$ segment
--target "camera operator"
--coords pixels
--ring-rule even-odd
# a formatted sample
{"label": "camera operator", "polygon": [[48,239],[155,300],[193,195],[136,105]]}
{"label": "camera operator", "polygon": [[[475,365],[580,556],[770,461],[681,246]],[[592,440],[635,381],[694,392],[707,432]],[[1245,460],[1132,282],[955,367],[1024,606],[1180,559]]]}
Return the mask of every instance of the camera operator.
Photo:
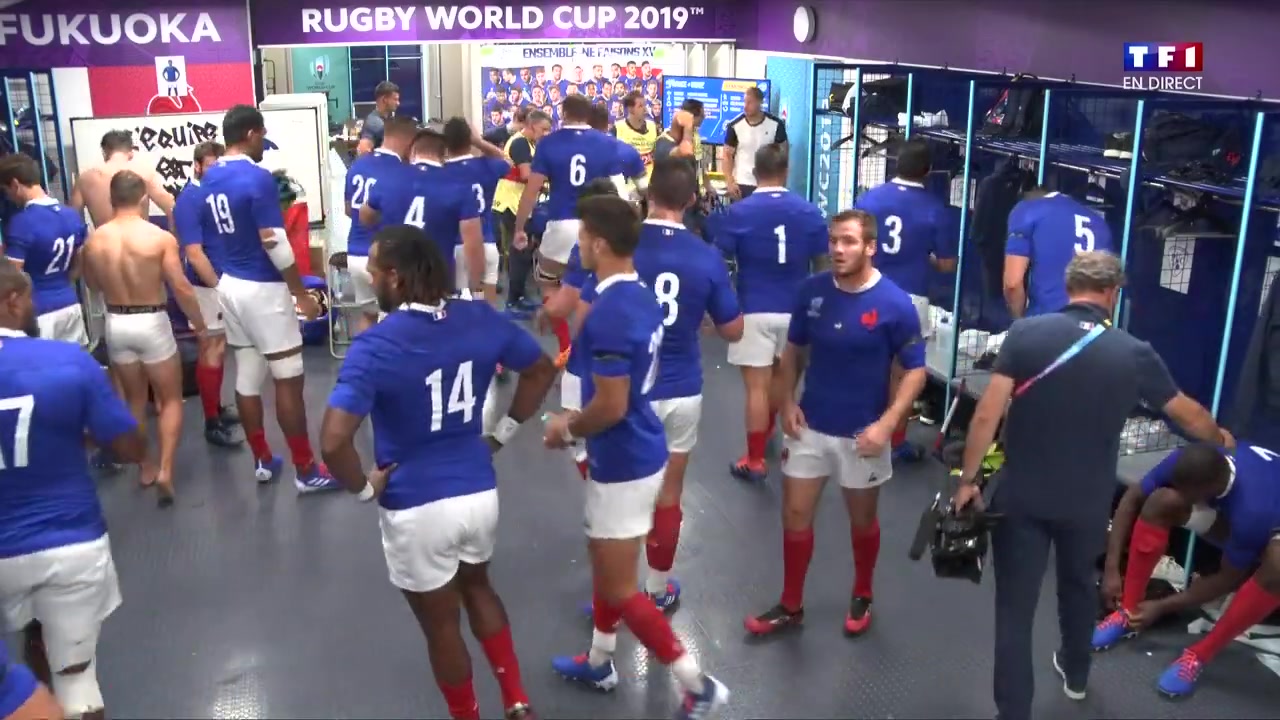
{"label": "camera operator", "polygon": [[1083,252],[1073,258],[1064,272],[1069,304],[1060,311],[1014,322],[998,355],[989,384],[973,414],[965,447],[961,482],[954,499],[955,506],[981,505],[980,466],[1008,407],[1004,435],[1005,463],[992,489],[991,510],[1003,515],[991,533],[996,590],[994,697],[1001,720],[1030,720],[1034,688],[1032,641],[1034,619],[1051,545],[1054,550],[1061,644],[1051,661],[1064,680],[1063,692],[1073,700],[1084,699],[1090,664],[1090,645],[1098,608],[1095,563],[1104,551],[1116,484],[1120,436],[1128,416],[1141,403],[1162,411],[1192,437],[1210,443],[1235,444],[1204,407],[1179,391],[1163,362],[1149,344],[1109,325],[1125,275],[1118,257],[1104,252]]}

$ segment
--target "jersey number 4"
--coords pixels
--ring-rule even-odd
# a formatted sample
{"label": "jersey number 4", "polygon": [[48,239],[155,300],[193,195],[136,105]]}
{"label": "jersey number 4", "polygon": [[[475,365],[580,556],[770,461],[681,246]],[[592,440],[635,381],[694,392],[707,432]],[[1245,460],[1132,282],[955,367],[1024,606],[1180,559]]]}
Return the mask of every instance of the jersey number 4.
{"label": "jersey number 4", "polygon": [[29,459],[29,433],[35,402],[33,394],[17,397],[0,399],[0,412],[17,411],[17,416],[13,440],[13,449],[10,457],[11,465],[5,462],[3,451],[0,451],[0,470],[27,467]]}
{"label": "jersey number 4", "polygon": [[465,361],[456,368],[446,406],[443,395],[444,373],[443,369],[437,369],[425,378],[425,382],[430,394],[431,411],[430,432],[439,432],[443,427],[445,414],[461,414],[463,425],[472,421],[476,402],[473,379],[473,361]]}
{"label": "jersey number 4", "polygon": [[205,200],[210,207],[218,233],[224,235],[234,234],[236,229],[228,198],[225,194],[220,193],[215,195],[209,195]]}

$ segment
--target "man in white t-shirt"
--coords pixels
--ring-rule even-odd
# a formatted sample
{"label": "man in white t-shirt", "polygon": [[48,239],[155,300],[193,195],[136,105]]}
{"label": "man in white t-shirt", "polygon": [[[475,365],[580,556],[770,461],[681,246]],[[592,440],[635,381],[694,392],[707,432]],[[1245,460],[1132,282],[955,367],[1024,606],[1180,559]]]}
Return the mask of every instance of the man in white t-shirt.
{"label": "man in white t-shirt", "polygon": [[744,112],[732,120],[727,126],[723,156],[724,172],[727,179],[727,190],[732,200],[739,200],[750,195],[757,187],[754,169],[755,154],[761,147],[771,144],[787,145],[786,127],[783,120],[763,110],[764,94],[757,86],[746,90],[744,101]]}

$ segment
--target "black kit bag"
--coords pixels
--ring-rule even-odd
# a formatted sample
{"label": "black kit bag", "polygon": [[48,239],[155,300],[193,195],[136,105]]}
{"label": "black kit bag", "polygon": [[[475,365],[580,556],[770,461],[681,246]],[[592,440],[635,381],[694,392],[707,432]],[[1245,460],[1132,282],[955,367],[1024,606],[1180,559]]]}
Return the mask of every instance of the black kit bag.
{"label": "black kit bag", "polygon": [[1154,114],[1143,132],[1141,155],[1152,171],[1165,173],[1186,181],[1222,182],[1233,176],[1243,160],[1244,143],[1239,129],[1233,125],[1219,125],[1175,112],[1161,111]]}
{"label": "black kit bag", "polygon": [[1012,78],[1010,87],[1003,91],[996,102],[986,114],[981,133],[988,136],[1006,138],[1039,138],[1042,132],[1044,103],[1044,89],[1033,84],[1037,79],[1034,75],[1018,74]]}
{"label": "black kit bag", "polygon": [[[898,113],[905,112],[908,98],[908,80],[902,77],[890,77],[861,83],[860,111],[863,120],[889,119],[895,123]],[[851,81],[843,83],[833,83],[828,98],[828,110],[840,112],[852,117],[854,105],[848,96],[854,85]]]}

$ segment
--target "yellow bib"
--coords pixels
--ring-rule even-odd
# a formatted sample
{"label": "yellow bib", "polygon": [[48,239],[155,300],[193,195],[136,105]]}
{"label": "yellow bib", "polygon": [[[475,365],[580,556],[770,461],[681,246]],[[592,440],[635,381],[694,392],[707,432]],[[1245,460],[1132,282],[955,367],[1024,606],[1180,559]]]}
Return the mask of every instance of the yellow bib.
{"label": "yellow bib", "polygon": [[[520,175],[518,168],[513,166],[508,175],[499,180],[494,196],[493,209],[499,212],[507,211],[513,213],[518,212],[519,202],[525,186],[524,182],[519,180]],[[511,146],[518,139],[525,137],[521,132],[511,136],[504,145],[504,154],[509,162],[511,159],[510,154]],[[530,143],[531,155],[536,149],[533,143]]]}
{"label": "yellow bib", "polygon": [[627,121],[623,120],[614,125],[617,138],[632,147],[641,155],[646,167],[646,180],[651,176],[653,159],[652,155],[658,135],[656,126],[646,120],[644,132],[636,131]]}

